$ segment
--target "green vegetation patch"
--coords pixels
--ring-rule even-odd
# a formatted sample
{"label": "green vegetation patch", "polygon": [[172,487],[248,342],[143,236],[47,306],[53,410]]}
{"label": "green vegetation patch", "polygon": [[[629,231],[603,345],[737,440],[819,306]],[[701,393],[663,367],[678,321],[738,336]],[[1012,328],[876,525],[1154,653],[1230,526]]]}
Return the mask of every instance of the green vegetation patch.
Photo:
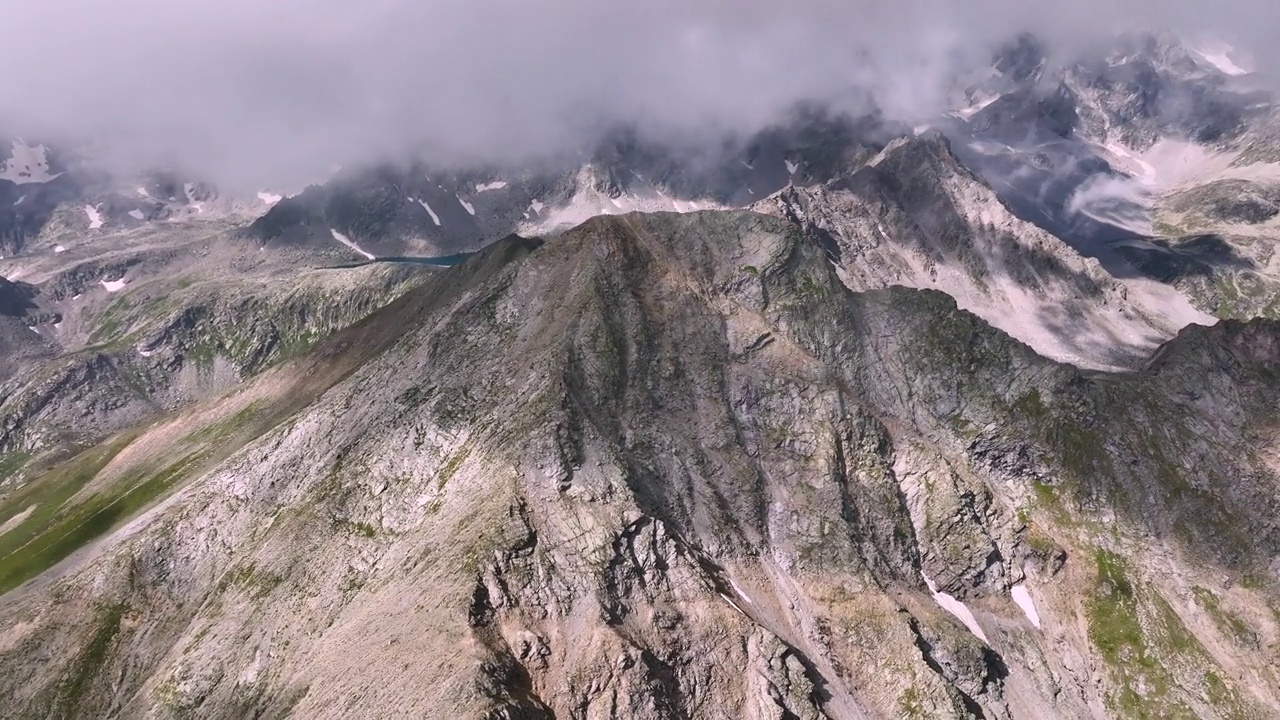
{"label": "green vegetation patch", "polygon": [[252,564],[237,567],[224,576],[220,582],[220,591],[224,591],[231,587],[243,588],[254,599],[263,599],[283,583],[284,577],[279,574],[261,569]]}
{"label": "green vegetation patch", "polygon": [[1208,613],[1220,630],[1239,644],[1248,646],[1256,644],[1257,639],[1255,634],[1252,630],[1241,618],[1222,607],[1217,596],[1211,590],[1196,585],[1192,590],[1193,596],[1197,604]]}
{"label": "green vegetation patch", "polygon": [[907,688],[898,699],[898,706],[902,718],[910,720],[922,719],[929,717],[928,709],[925,703],[923,693],[913,684]]}
{"label": "green vegetation patch", "polygon": [[222,419],[190,434],[185,440],[195,443],[217,442],[233,438],[243,430],[251,427],[261,411],[260,401],[255,401],[229,417]]}
{"label": "green vegetation patch", "polygon": [[1047,417],[1048,411],[1041,396],[1039,389],[1032,389],[1015,401],[1013,407],[1016,413],[1026,419],[1034,421],[1040,421]]}
{"label": "green vegetation patch", "polygon": [[90,334],[88,340],[90,345],[97,345],[110,342],[117,339],[123,326],[126,322],[132,308],[132,300],[127,296],[114,298],[97,319],[97,326]]}
{"label": "green vegetation patch", "polygon": [[118,603],[100,609],[94,623],[95,627],[89,641],[72,662],[59,682],[54,693],[54,707],[49,714],[50,718],[68,719],[90,717],[94,716],[86,701],[90,699],[89,691],[93,683],[102,673],[114,642],[119,634],[122,622],[128,610],[128,605]]}
{"label": "green vegetation patch", "polygon": [[100,489],[78,504],[71,504],[71,499],[99,473],[133,438],[127,437],[87,452],[31,483],[6,501],[5,514],[15,513],[34,504],[36,509],[20,524],[0,537],[0,593],[6,592],[47,570],[93,540],[104,535],[156,499],[193,471],[207,457],[202,453],[194,453],[151,474],[134,475]]}
{"label": "green vegetation patch", "polygon": [[1110,664],[1118,664],[1138,659],[1145,649],[1142,629],[1138,621],[1135,591],[1127,573],[1127,564],[1119,555],[1099,548],[1094,555],[1098,573],[1093,595],[1088,602],[1089,635],[1093,644]]}
{"label": "green vegetation patch", "polygon": [[1097,578],[1086,608],[1090,641],[1108,666],[1117,689],[1107,697],[1109,708],[1121,717],[1146,718],[1196,718],[1198,714],[1183,698],[1207,698],[1229,718],[1244,714],[1241,697],[1222,677],[1199,641],[1185,626],[1171,606],[1153,588],[1134,582],[1128,563],[1119,554],[1103,549],[1096,549]]}
{"label": "green vegetation patch", "polygon": [[1150,644],[1141,620],[1138,592],[1129,576],[1128,564],[1118,554],[1099,548],[1094,555],[1098,573],[1093,593],[1087,602],[1088,633],[1091,642],[1108,665],[1119,689],[1108,697],[1109,708],[1121,716],[1138,718],[1195,717],[1190,709],[1168,697],[1173,679]]}
{"label": "green vegetation patch", "polygon": [[[30,453],[23,451],[16,451],[8,453],[0,454],[0,488],[9,480],[19,475],[31,457]],[[0,504],[0,508],[4,507]]]}
{"label": "green vegetation patch", "polygon": [[471,454],[471,448],[469,444],[458,451],[444,463],[437,475],[437,490],[443,490],[449,481],[456,473]]}
{"label": "green vegetation patch", "polygon": [[0,501],[0,523],[5,523],[34,505],[34,510],[24,521],[0,536],[0,569],[7,556],[39,535],[69,500],[87,484],[121,451],[132,441],[133,435],[121,436],[80,454],[27,483]]}

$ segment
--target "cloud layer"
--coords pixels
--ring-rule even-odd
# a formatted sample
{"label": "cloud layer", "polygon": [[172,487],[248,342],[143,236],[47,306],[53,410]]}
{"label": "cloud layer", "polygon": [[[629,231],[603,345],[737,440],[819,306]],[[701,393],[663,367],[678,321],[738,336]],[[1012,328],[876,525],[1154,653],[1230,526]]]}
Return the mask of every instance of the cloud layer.
{"label": "cloud layer", "polygon": [[139,166],[162,162],[186,165],[227,183],[290,184],[326,174],[332,166],[420,151],[445,162],[543,155],[579,147],[605,124],[625,119],[660,137],[747,131],[762,127],[798,100],[815,99],[858,108],[869,92],[890,116],[906,119],[940,110],[955,69],[972,65],[1015,32],[1030,29],[1060,48],[1071,48],[1120,30],[1164,28],[1217,35],[1246,46],[1267,47],[1255,33],[1278,26],[1280,6],[1260,0],[1219,3],[1209,19],[1201,2],[1015,2],[1011,0],[804,0],[788,3],[735,0],[612,2],[597,0],[227,0],[15,0],[0,48],[0,131],[37,136],[91,137],[117,163]]}

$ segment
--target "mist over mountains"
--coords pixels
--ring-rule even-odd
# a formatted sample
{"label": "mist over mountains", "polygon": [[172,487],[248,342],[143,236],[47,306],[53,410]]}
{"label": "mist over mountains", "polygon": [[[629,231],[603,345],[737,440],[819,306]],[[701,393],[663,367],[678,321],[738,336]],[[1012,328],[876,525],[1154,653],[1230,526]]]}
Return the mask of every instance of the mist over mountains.
{"label": "mist over mountains", "polygon": [[1240,1],[1218,6],[1207,19],[1194,3],[1037,3],[918,0],[889,8],[877,3],[812,0],[788,6],[762,2],[596,3],[579,0],[532,3],[498,0],[464,3],[417,3],[389,0],[354,5],[328,0],[181,4],[136,0],[105,5],[81,0],[54,0],[19,9],[0,58],[16,71],[0,79],[0,127],[13,136],[87,149],[117,171],[175,165],[219,183],[250,189],[267,185],[296,187],[326,177],[334,168],[417,155],[445,165],[525,161],[581,152],[620,123],[634,126],[646,137],[675,145],[705,146],[709,140],[748,135],[780,119],[802,100],[861,115],[876,109],[892,120],[911,122],[946,111],[971,74],[984,72],[993,51],[1021,31],[1036,33],[1056,57],[1066,60],[1122,31],[1167,28],[1190,37],[1232,42],[1260,69],[1273,61],[1257,29],[1273,26],[1280,13],[1269,3]]}

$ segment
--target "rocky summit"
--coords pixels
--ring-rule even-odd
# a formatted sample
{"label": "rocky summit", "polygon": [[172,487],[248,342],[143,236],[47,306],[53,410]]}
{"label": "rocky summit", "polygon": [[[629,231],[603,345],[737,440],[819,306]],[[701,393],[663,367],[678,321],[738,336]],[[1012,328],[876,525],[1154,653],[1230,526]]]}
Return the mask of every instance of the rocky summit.
{"label": "rocky summit", "polygon": [[13,144],[25,172],[1,176],[0,224],[0,617],[0,718],[41,718],[694,718],[763,720],[893,718],[1267,718],[1280,716],[1280,345],[1271,269],[1279,204],[1266,109],[1237,105],[1241,67],[1163,36],[1121,38],[1104,53],[1065,63],[1027,35],[997,53],[981,81],[957,87],[965,104],[923,128],[807,107],[705,162],[618,130],[583,160],[456,170],[421,162],[345,171],[292,195],[240,195],[170,170],[139,178],[94,174],[43,146]]}

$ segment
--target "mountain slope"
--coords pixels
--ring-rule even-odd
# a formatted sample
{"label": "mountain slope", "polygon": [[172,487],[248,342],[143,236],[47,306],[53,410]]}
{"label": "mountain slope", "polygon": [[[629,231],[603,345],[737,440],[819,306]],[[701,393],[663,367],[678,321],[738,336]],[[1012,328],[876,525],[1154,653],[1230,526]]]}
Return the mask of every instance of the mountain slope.
{"label": "mountain slope", "polygon": [[[1277,626],[1275,408],[1280,327],[1257,322],[1186,330],[1140,374],[1089,374],[1046,360],[937,293],[896,288],[850,293],[821,245],[784,220],[742,213],[601,217],[546,243],[512,239],[497,244],[243,390],[271,420],[223,450],[228,459],[175,471],[177,494],[109,538],[0,599],[13,624],[0,636],[0,690],[20,716],[295,717],[1086,717],[1104,715],[1264,716],[1275,712]],[[146,431],[116,456],[120,474],[142,453],[174,458],[175,428],[199,426],[194,416]],[[3,518],[24,511],[6,500]]]}

